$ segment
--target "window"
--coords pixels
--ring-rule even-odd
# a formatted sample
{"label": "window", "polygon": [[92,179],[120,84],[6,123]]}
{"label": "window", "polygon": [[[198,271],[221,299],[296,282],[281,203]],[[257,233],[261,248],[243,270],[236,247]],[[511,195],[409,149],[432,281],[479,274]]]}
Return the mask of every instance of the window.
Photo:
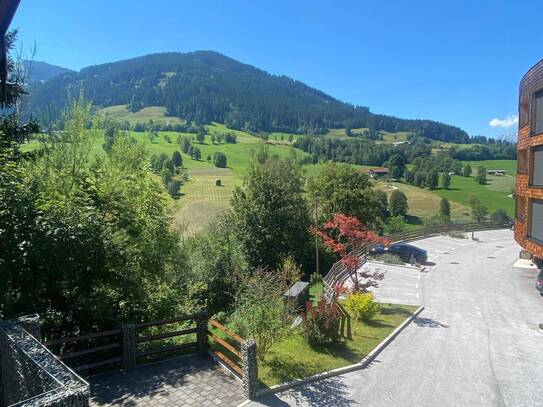
{"label": "window", "polygon": [[529,237],[543,243],[543,201],[539,200],[532,200],[531,203],[530,220]]}
{"label": "window", "polygon": [[528,171],[527,167],[528,161],[528,153],[527,155],[528,150],[526,149],[522,149],[524,150],[519,150],[517,153],[517,173],[522,174],[526,174]]}
{"label": "window", "polygon": [[532,164],[533,170],[531,174],[531,185],[538,186],[543,186],[543,146],[539,146],[532,149]]}
{"label": "window", "polygon": [[535,96],[534,106],[533,129],[533,134],[538,134],[543,133],[543,92],[539,91]]}

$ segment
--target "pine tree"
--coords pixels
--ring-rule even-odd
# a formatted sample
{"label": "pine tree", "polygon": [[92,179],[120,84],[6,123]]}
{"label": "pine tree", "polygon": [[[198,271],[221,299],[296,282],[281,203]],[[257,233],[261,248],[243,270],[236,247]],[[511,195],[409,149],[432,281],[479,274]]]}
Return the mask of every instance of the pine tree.
{"label": "pine tree", "polygon": [[442,197],[440,203],[439,217],[443,222],[448,223],[450,222],[451,218],[451,211],[450,204],[448,199],[444,197]]}

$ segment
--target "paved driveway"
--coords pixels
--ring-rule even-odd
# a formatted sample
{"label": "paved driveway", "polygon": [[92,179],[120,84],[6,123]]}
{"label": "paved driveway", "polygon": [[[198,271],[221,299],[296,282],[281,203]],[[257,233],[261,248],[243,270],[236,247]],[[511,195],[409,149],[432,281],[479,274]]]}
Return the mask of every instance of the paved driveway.
{"label": "paved driveway", "polygon": [[391,265],[369,261],[363,265],[364,271],[374,272],[376,271],[384,273],[384,281],[376,288],[371,288],[378,302],[385,303],[416,305],[422,304],[422,298],[421,294],[422,286],[421,280],[423,275],[419,269],[406,266]]}
{"label": "paved driveway", "polygon": [[369,368],[278,394],[253,405],[288,406],[511,406],[543,406],[543,335],[537,329],[538,323],[543,321],[543,299],[534,288],[537,271],[512,268],[520,250],[508,230],[475,233],[480,242],[444,237],[429,238],[415,243],[429,251],[429,260],[435,264],[422,278],[422,292],[426,309],[377,358]]}
{"label": "paved driveway", "polygon": [[91,388],[91,407],[125,406],[130,407],[173,406],[196,406],[200,407],[221,406],[228,407],[237,405],[244,400],[240,382],[225,372],[208,358],[191,356],[170,359],[160,362],[143,365],[127,371],[119,371],[95,376],[90,378]]}

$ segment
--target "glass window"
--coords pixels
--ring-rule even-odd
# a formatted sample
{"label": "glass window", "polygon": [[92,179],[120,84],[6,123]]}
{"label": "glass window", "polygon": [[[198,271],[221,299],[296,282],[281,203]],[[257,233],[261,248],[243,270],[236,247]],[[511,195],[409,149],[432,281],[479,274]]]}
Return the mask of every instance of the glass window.
{"label": "glass window", "polygon": [[538,134],[543,133],[543,92],[539,92],[535,97],[534,115],[533,126],[534,134]]}
{"label": "glass window", "polygon": [[532,175],[531,184],[537,186],[543,186],[543,146],[538,146],[532,150],[532,158],[533,170]]}
{"label": "glass window", "polygon": [[530,237],[539,241],[543,242],[543,201],[539,200],[531,200],[530,229]]}

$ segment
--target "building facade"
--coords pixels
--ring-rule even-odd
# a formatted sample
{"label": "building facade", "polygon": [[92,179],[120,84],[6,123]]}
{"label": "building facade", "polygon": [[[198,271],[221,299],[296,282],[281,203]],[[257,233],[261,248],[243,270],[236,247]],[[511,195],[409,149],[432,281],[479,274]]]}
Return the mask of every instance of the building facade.
{"label": "building facade", "polygon": [[515,221],[515,239],[524,249],[538,259],[543,261],[543,59],[528,71],[522,79],[520,84],[519,101],[519,124],[517,162],[517,173]]}

